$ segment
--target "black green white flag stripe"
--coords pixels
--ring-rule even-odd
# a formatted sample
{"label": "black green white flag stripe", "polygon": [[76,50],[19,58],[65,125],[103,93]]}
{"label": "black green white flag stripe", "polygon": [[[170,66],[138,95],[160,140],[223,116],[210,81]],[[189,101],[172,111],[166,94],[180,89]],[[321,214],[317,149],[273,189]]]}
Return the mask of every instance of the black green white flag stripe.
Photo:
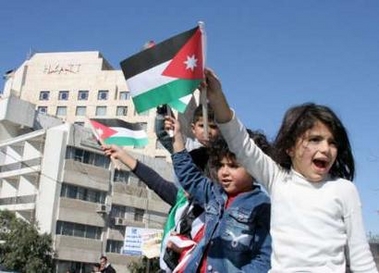
{"label": "black green white flag stripe", "polygon": [[163,104],[167,104],[192,93],[196,89],[203,78],[204,61],[203,52],[203,33],[199,26],[190,30],[186,31],[128,58],[121,62],[121,67],[128,85],[137,112],[139,113]]}

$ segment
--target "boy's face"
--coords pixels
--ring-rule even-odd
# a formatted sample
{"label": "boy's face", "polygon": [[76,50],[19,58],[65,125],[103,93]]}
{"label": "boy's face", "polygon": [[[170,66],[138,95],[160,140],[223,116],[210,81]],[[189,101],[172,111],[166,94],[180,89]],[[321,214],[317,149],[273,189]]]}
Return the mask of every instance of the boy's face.
{"label": "boy's face", "polygon": [[191,124],[192,133],[193,133],[195,138],[202,144],[205,146],[208,146],[210,140],[212,140],[219,135],[219,130],[217,126],[214,121],[208,121],[208,134],[206,137],[204,134],[205,129],[203,119],[204,118],[200,117],[197,122]]}
{"label": "boy's face", "polygon": [[224,157],[221,161],[217,171],[218,180],[221,185],[228,195],[234,195],[252,190],[253,186],[253,179],[251,175],[246,171],[246,169],[241,166],[234,160],[227,157]]}

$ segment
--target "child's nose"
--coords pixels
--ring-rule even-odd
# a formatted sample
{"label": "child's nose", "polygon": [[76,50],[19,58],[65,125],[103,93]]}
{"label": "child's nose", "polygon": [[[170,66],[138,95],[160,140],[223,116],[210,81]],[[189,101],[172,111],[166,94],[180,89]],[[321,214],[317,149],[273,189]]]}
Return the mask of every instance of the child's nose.
{"label": "child's nose", "polygon": [[227,166],[223,166],[223,168],[222,166],[220,170],[222,175],[228,175],[229,173],[229,168]]}
{"label": "child's nose", "polygon": [[329,151],[330,145],[328,142],[329,141],[324,141],[320,142],[320,146],[319,149],[321,152],[325,152]]}

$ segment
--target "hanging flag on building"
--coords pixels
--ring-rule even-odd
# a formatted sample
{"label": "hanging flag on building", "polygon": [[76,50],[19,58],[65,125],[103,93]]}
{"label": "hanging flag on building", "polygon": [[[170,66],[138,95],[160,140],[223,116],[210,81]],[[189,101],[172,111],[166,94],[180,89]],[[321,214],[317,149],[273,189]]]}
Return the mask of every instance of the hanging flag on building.
{"label": "hanging flag on building", "polygon": [[95,131],[94,135],[107,145],[114,144],[120,146],[146,146],[148,142],[147,133],[143,130],[141,125],[137,123],[129,123],[125,121],[118,119],[90,119],[91,125]]}
{"label": "hanging flag on building", "polygon": [[140,113],[160,105],[169,103],[192,93],[199,85],[203,77],[204,64],[203,41],[204,40],[202,28],[199,26],[164,41],[140,52],[122,61],[120,64],[128,86],[137,112]]}

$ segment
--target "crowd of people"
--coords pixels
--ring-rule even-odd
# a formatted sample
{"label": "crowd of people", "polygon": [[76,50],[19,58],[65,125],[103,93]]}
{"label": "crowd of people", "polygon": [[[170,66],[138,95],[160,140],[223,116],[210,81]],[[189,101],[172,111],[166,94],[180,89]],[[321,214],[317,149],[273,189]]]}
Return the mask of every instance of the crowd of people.
{"label": "crowd of people", "polygon": [[171,114],[165,115],[165,111],[159,112],[156,121],[156,133],[163,146],[170,152],[176,176],[175,181],[167,181],[152,169],[134,158],[123,149],[114,145],[101,147],[105,154],[124,163],[151,189],[157,193],[171,208],[165,229],[160,260],[161,272],[269,272],[273,273],[298,272],[326,273],[331,272],[355,272],[378,273],[366,238],[359,195],[356,187],[352,182],[355,172],[354,160],[347,132],[341,120],[330,107],[311,103],[306,103],[292,107],[286,112],[276,137],[271,144],[261,130],[248,130],[237,117],[236,112],[229,106],[220,81],[212,70],[205,69],[205,79],[200,90],[206,89],[208,112],[203,116],[201,104],[196,110],[191,124],[194,140],[183,137],[179,121]]}

